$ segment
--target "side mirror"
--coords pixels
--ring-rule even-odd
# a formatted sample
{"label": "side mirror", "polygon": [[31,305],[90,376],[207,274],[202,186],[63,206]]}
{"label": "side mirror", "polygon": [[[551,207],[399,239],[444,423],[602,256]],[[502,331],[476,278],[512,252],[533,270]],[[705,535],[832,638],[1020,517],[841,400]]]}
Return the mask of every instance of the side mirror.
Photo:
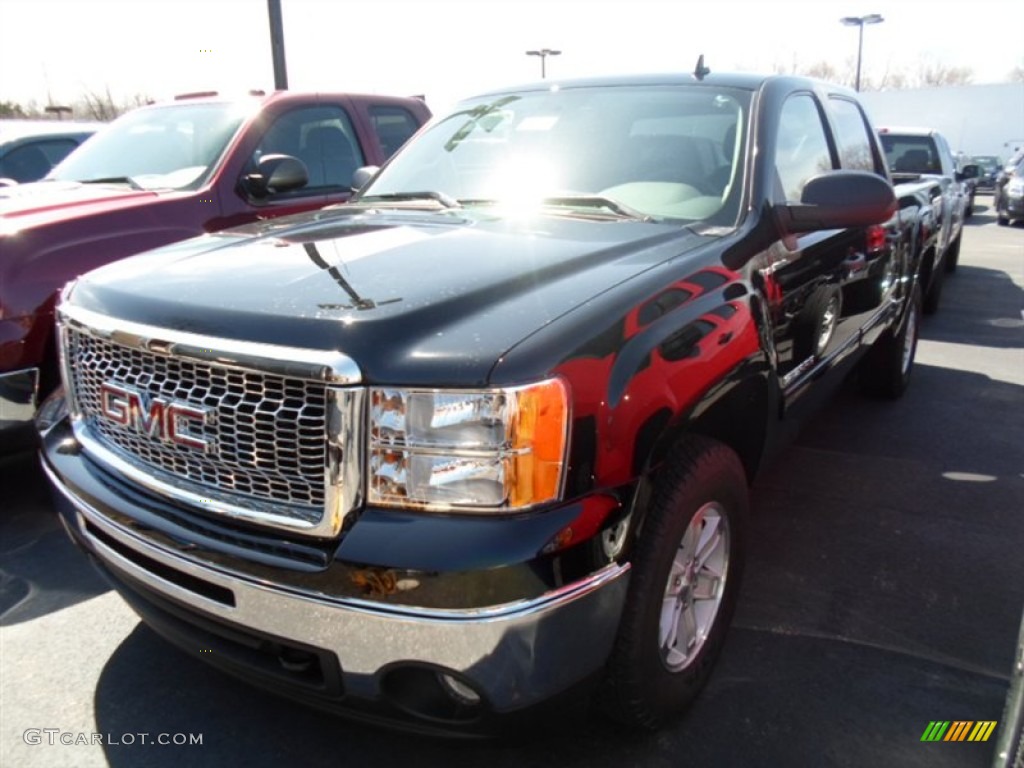
{"label": "side mirror", "polygon": [[966,164],[957,175],[958,180],[966,180],[978,178],[980,174],[980,169],[978,165],[974,164]]}
{"label": "side mirror", "polygon": [[369,183],[379,170],[379,166],[364,166],[355,170],[353,174],[351,188],[354,193],[358,193]]}
{"label": "side mirror", "polygon": [[254,172],[243,177],[243,186],[250,195],[257,198],[264,198],[271,194],[286,192],[305,187],[309,178],[307,169],[302,161],[289,155],[279,154],[269,154],[261,157]]}
{"label": "side mirror", "polygon": [[813,177],[805,183],[800,203],[786,203],[776,206],[777,214],[784,231],[792,234],[817,230],[867,226],[885,223],[896,213],[897,203],[892,185],[885,179],[871,172],[842,170],[830,172]]}

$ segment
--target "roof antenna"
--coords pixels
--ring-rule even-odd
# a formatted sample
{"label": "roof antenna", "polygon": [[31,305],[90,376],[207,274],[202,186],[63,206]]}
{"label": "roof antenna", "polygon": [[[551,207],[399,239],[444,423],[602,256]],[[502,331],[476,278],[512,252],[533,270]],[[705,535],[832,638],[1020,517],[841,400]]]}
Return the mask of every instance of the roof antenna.
{"label": "roof antenna", "polygon": [[698,81],[702,81],[706,75],[710,74],[711,70],[704,65],[704,55],[700,54],[695,68],[693,74]]}

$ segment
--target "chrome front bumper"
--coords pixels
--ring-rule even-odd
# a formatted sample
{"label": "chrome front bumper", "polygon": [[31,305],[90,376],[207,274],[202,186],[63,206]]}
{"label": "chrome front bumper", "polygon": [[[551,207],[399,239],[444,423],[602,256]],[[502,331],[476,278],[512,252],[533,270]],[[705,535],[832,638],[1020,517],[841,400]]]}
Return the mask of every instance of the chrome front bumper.
{"label": "chrome front bumper", "polygon": [[[157,547],[114,523],[69,489],[43,458],[43,465],[53,485],[74,508],[65,518],[75,536],[115,575],[139,584],[196,616],[325,651],[337,658],[346,696],[374,702],[387,695],[381,680],[396,668],[427,667],[468,682],[493,714],[522,710],[567,690],[599,671],[610,653],[627,590],[629,565],[612,564],[586,578],[534,599],[464,611],[415,608],[305,592],[290,586],[256,581],[241,574],[220,570]],[[185,587],[202,583],[202,590]]]}
{"label": "chrome front bumper", "polygon": [[31,368],[0,374],[0,432],[31,422],[37,405],[39,370],[34,368]]}

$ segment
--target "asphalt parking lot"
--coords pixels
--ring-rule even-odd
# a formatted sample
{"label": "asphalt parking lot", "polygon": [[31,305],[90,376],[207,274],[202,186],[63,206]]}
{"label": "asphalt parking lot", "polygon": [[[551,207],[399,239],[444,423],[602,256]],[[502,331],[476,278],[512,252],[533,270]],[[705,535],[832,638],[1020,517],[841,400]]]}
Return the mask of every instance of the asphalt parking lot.
{"label": "asphalt parking lot", "polygon": [[[597,719],[510,743],[453,743],[381,731],[311,711],[235,681],[178,652],[145,628],[72,547],[55,519],[41,474],[30,455],[0,460],[0,766],[278,766],[282,765],[553,766],[989,766],[996,742],[921,742],[929,721],[1001,721],[1024,596],[1024,226],[999,227],[987,206],[991,198],[979,197],[975,215],[965,232],[959,270],[947,281],[939,315],[925,319],[911,390],[897,404],[869,401],[845,387],[760,478],[754,491],[755,515],[750,559],[735,622],[709,686],[684,718],[660,733],[644,737],[626,735]],[[201,737],[202,744],[161,745],[181,734]],[[88,744],[95,732],[115,744]]]}

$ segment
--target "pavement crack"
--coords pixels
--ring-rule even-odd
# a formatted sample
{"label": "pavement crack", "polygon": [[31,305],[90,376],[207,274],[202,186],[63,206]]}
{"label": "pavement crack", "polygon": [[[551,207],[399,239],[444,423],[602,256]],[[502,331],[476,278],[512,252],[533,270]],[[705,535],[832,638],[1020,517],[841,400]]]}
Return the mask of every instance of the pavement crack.
{"label": "pavement crack", "polygon": [[797,629],[779,626],[773,627],[756,626],[735,622],[731,629],[754,632],[759,632],[779,636],[793,636],[821,640],[866,648],[916,659],[1009,684],[1010,678],[1010,671],[1003,673],[937,652],[929,650],[916,651],[891,645],[811,630]]}

